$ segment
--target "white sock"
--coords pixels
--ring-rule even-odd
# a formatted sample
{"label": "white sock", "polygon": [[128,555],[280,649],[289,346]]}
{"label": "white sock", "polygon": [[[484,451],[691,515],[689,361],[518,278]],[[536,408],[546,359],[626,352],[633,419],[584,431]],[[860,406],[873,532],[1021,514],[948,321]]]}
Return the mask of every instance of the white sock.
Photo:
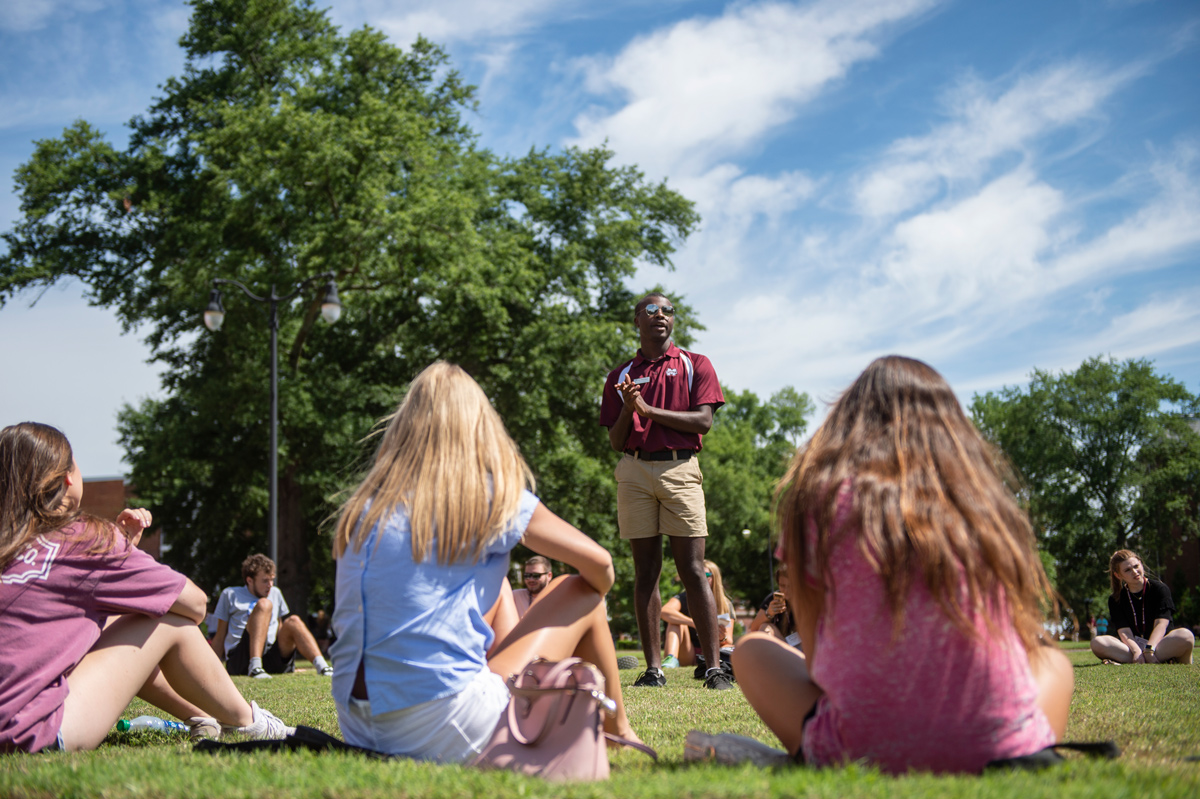
{"label": "white sock", "polygon": [[257,668],[262,668],[262,661],[261,657],[253,657],[249,659],[249,667],[247,671],[252,672]]}
{"label": "white sock", "polygon": [[325,669],[328,665],[326,661],[323,657],[319,655],[312,661],[315,668],[318,672]]}

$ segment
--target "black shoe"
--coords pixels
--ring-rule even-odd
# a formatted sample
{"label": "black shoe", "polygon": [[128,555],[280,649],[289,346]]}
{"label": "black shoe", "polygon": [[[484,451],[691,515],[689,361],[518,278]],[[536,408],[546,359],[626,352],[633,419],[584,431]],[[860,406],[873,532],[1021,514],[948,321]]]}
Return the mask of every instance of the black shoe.
{"label": "black shoe", "polygon": [[655,671],[648,669],[638,676],[633,683],[633,687],[665,687],[666,683],[665,675],[660,671]]}
{"label": "black shoe", "polygon": [[705,689],[720,690],[729,690],[733,688],[733,681],[729,674],[723,669],[720,669],[707,676],[704,683]]}
{"label": "black shoe", "polygon": [[[696,665],[693,676],[697,680],[706,680],[708,668],[705,659],[702,655],[696,654]],[[735,681],[731,662],[727,660],[722,656],[720,663],[721,668],[731,680]]]}

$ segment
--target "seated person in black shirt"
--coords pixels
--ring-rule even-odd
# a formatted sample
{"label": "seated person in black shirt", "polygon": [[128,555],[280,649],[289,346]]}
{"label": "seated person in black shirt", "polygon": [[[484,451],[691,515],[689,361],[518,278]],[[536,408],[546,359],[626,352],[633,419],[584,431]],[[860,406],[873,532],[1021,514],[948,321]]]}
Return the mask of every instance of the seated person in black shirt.
{"label": "seated person in black shirt", "polygon": [[1118,635],[1099,635],[1091,641],[1092,652],[1106,664],[1175,662],[1191,664],[1195,636],[1183,627],[1168,631],[1173,613],[1175,609],[1169,588],[1163,583],[1147,576],[1140,558],[1132,551],[1123,549],[1114,553],[1110,560],[1110,579],[1112,592],[1108,600],[1110,626]]}
{"label": "seated person in black shirt", "polygon": [[792,611],[786,598],[789,587],[786,563],[780,563],[775,569],[775,577],[778,590],[766,596],[760,604],[758,611],[749,628],[751,632],[759,631],[784,640],[795,648],[800,648],[800,639],[795,627]]}

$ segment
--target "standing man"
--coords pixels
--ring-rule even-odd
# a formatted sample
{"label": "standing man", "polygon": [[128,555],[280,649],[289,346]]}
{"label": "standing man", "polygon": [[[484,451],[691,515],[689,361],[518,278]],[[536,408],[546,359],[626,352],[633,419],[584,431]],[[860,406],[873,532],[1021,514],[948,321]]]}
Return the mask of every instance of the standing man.
{"label": "standing man", "polygon": [[311,661],[320,675],[332,677],[333,669],[322,656],[313,636],[301,619],[291,614],[281,592],[274,585],[276,571],[274,561],[262,554],[254,554],[243,560],[242,569],[245,586],[229,587],[222,592],[213,615],[217,621],[216,632],[212,639],[212,647],[231,675],[248,675],[260,679],[269,679],[271,674],[292,673],[296,651]]}
{"label": "standing man", "polygon": [[553,578],[550,561],[542,556],[536,555],[524,562],[523,579],[525,588],[513,590],[513,598],[519,618],[524,616],[528,610],[541,596],[543,591]]}
{"label": "standing man", "polygon": [[722,691],[732,687],[730,675],[721,668],[716,605],[705,575],[704,559],[707,530],[701,472],[695,454],[700,450],[702,435],[711,429],[714,411],[725,403],[715,371],[705,356],[680,350],[671,342],[675,310],[666,296],[655,293],[643,297],[636,306],[633,320],[639,335],[640,348],[635,358],[610,372],[603,389],[600,424],[608,428],[611,447],[623,454],[614,472],[618,486],[618,519],[621,538],[630,541],[635,565],[635,611],[647,668],[633,685],[664,687],[660,644],[661,598],[658,585],[662,567],[662,536],[667,535],[678,573],[685,589],[706,664],[705,687]]}

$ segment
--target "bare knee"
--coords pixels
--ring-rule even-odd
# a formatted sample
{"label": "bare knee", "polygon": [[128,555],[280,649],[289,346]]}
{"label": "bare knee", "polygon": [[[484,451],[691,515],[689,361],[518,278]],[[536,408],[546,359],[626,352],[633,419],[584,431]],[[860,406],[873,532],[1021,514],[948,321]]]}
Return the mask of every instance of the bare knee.
{"label": "bare knee", "polygon": [[251,610],[251,615],[260,614],[270,615],[273,611],[273,604],[269,598],[259,598]]}

